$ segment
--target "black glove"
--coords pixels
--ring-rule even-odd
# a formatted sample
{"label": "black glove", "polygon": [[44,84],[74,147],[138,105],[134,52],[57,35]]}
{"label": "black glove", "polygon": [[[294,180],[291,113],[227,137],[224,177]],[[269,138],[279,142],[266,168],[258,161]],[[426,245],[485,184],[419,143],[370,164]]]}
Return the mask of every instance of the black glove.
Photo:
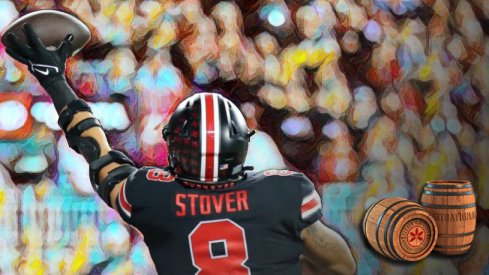
{"label": "black glove", "polygon": [[43,87],[45,87],[58,80],[65,80],[64,72],[66,59],[72,54],[71,45],[71,41],[74,39],[72,34],[67,35],[59,47],[55,50],[50,50],[45,47],[37,35],[29,24],[24,24],[22,28],[27,38],[28,45],[21,44],[13,33],[8,33],[8,39],[12,47],[7,47],[6,52],[12,57],[22,63],[27,65],[29,70],[39,81]]}

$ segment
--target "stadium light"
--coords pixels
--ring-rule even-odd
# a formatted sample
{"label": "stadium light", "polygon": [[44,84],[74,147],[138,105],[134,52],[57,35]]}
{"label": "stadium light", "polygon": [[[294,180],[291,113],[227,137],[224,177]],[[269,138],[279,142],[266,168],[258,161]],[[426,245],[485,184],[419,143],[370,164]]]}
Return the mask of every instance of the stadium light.
{"label": "stadium light", "polygon": [[284,9],[280,6],[275,4],[268,4],[261,9],[260,13],[260,17],[262,20],[266,20],[271,26],[275,27],[279,27],[285,24],[286,20],[286,17]]}
{"label": "stadium light", "polygon": [[274,9],[268,14],[267,19],[269,23],[273,26],[278,27],[284,24],[285,22],[285,17],[283,13],[283,12],[278,9]]}

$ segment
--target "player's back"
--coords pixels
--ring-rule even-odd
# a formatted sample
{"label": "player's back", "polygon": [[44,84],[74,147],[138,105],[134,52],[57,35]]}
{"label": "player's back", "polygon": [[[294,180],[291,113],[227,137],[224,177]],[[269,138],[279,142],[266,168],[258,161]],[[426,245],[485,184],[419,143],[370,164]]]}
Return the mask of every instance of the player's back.
{"label": "player's back", "polygon": [[203,274],[300,274],[299,256],[302,252],[303,243],[300,237],[300,231],[320,217],[320,200],[311,183],[303,174],[286,171],[272,170],[248,175],[246,179],[236,184],[209,185],[177,182],[172,175],[161,169],[145,166],[128,179],[118,199],[119,209],[124,219],[140,230],[143,234],[159,274],[194,274],[198,271]]}

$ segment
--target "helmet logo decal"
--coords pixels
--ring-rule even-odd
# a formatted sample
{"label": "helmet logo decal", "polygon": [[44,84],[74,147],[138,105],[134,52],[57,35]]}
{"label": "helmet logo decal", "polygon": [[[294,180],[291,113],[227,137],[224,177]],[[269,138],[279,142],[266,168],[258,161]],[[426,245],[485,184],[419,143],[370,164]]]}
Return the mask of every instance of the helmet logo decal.
{"label": "helmet logo decal", "polygon": [[220,139],[220,131],[221,133],[220,125],[219,106],[217,96],[216,94],[200,94],[201,112],[201,173],[200,177],[202,181],[211,182],[217,180],[218,176],[219,159]]}

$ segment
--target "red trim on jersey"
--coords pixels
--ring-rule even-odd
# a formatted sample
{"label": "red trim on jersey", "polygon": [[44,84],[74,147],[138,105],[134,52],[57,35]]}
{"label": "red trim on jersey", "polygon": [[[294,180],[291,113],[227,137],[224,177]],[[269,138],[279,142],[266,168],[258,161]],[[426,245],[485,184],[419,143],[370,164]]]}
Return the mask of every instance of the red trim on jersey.
{"label": "red trim on jersey", "polygon": [[131,216],[130,215],[132,208],[131,204],[127,201],[125,193],[125,188],[126,182],[124,182],[121,189],[119,193],[119,199],[120,205],[123,209],[124,210],[128,212],[130,214],[127,216]]}
{"label": "red trim on jersey", "polygon": [[150,169],[146,174],[146,179],[150,180],[150,181],[169,182],[173,182],[175,178],[175,176],[168,171],[163,171],[165,170],[154,168],[156,169]]}
{"label": "red trim on jersey", "polygon": [[206,139],[205,172],[205,181],[214,181],[214,168],[215,162],[214,164],[215,142],[215,131],[214,108],[215,108],[214,104],[213,95],[211,94],[205,94],[206,114],[206,127],[205,131]]}
{"label": "red trim on jersey", "polygon": [[314,196],[316,195],[313,193],[312,194],[308,196],[308,197],[311,196],[311,198],[309,201],[307,197],[305,200],[306,201],[303,201],[301,208],[301,213],[303,214],[312,209],[316,207],[320,206],[320,201],[318,200],[318,196]]}

